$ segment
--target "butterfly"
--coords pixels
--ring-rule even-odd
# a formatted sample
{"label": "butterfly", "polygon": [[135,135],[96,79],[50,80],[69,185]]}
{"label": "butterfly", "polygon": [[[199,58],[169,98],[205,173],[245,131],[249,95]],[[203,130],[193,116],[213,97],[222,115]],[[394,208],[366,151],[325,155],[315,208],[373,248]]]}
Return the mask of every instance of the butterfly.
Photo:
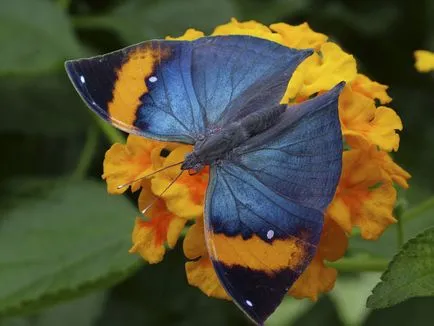
{"label": "butterfly", "polygon": [[292,285],[306,268],[315,254],[323,227],[324,211],[333,198],[341,172],[343,145],[338,110],[338,97],[345,83],[339,84],[329,91],[298,104],[288,105],[280,103],[294,70],[313,51],[291,49],[270,41],[250,36],[210,36],[191,41],[167,40],[146,41],[102,56],[65,62],[67,73],[80,96],[96,114],[118,128],[126,132],[162,141],[177,142],[195,145],[182,163],[181,169],[194,173],[210,165],[210,177],[204,206],[206,244],[215,271],[223,287],[242,311],[257,325],[262,325],[278,306]]}

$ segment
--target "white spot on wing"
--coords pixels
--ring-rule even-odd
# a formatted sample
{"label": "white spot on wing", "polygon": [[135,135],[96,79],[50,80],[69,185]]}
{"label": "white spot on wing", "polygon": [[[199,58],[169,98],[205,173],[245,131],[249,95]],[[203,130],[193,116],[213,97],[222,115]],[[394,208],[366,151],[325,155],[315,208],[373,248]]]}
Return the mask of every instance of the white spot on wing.
{"label": "white spot on wing", "polygon": [[268,239],[272,239],[274,236],[274,231],[273,230],[269,230],[267,233],[267,237]]}
{"label": "white spot on wing", "polygon": [[85,78],[82,74],[80,77],[80,80],[83,85],[85,82]]}
{"label": "white spot on wing", "polygon": [[246,303],[249,307],[253,307],[253,303],[249,300],[246,300]]}
{"label": "white spot on wing", "polygon": [[150,76],[148,80],[152,83],[156,82],[158,79],[156,76],[151,76],[151,78]]}

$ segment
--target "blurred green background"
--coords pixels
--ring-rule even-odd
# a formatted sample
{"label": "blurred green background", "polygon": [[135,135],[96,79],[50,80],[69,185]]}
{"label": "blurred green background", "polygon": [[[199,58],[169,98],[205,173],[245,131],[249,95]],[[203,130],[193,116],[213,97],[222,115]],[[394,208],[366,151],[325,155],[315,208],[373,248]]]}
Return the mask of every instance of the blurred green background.
{"label": "blurred green background", "polygon": [[[400,151],[393,157],[412,174],[411,188],[399,198],[410,209],[432,197],[434,190],[434,75],[417,73],[413,66],[413,51],[420,48],[434,50],[434,1],[382,0],[347,1],[339,0],[126,0],[1,0],[0,5],[0,180],[0,326],[38,325],[128,326],[151,325],[250,325],[243,316],[231,303],[208,298],[197,289],[187,285],[181,248],[171,251],[160,265],[146,266],[135,256],[127,255],[136,208],[130,198],[109,196],[101,179],[103,155],[113,141],[105,134],[74,91],[63,69],[63,60],[107,52],[146,39],[180,35],[190,26],[210,33],[216,25],[226,23],[232,16],[242,20],[254,19],[263,23],[284,22],[296,25],[307,20],[314,30],[327,34],[358,59],[359,70],[379,82],[390,85],[392,104],[404,121]],[[372,311],[365,308],[366,299],[381,274],[374,271],[365,273],[341,273],[335,289],[316,303],[287,299],[269,322],[269,326],[302,325],[431,325],[434,318],[434,298],[413,299],[388,309]],[[351,240],[349,253],[375,254],[390,260],[397,250],[395,229],[391,228],[379,242],[367,243],[356,238]],[[406,224],[405,233],[406,240],[434,223],[434,209],[430,208]]]}

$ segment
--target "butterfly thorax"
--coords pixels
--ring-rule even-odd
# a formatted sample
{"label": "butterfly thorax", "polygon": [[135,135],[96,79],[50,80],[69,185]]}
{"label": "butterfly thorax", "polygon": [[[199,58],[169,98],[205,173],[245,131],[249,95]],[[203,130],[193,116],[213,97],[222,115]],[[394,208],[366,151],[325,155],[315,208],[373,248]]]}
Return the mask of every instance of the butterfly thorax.
{"label": "butterfly thorax", "polygon": [[287,105],[279,105],[270,109],[261,109],[242,118],[230,123],[226,126],[220,128],[216,128],[202,139],[196,142],[193,152],[187,154],[184,162],[181,167],[182,170],[193,170],[193,172],[199,172],[204,166],[209,165],[228,158],[234,150],[251,138],[267,130],[276,124],[279,120],[280,115],[285,111]]}

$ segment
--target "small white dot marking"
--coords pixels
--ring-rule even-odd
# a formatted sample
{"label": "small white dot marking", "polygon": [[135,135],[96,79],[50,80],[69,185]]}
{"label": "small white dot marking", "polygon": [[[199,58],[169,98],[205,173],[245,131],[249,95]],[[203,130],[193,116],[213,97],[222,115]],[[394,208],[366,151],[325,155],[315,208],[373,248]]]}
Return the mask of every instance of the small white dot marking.
{"label": "small white dot marking", "polygon": [[246,304],[251,307],[253,307],[253,305],[251,301],[247,300],[246,299]]}
{"label": "small white dot marking", "polygon": [[272,239],[274,236],[274,231],[273,230],[269,230],[267,233],[267,237],[268,239]]}
{"label": "small white dot marking", "polygon": [[152,83],[156,82],[158,79],[156,76],[151,76],[148,80]]}
{"label": "small white dot marking", "polygon": [[80,78],[81,83],[85,84],[83,83],[85,83],[85,79],[83,75],[81,75]]}

